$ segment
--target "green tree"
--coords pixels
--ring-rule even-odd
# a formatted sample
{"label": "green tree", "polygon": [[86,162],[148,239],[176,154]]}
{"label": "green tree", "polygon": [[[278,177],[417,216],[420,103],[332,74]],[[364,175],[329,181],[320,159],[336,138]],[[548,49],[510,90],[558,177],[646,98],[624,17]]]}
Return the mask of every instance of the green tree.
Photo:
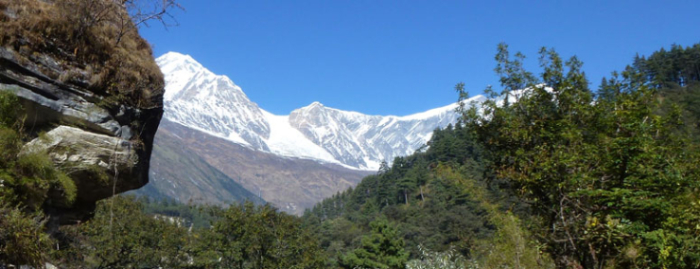
{"label": "green tree", "polygon": [[[221,218],[213,224],[212,229],[206,235],[206,239],[201,242],[209,249],[204,261],[196,261],[205,264],[215,264],[215,268],[318,268],[322,266],[325,258],[322,251],[318,247],[318,241],[314,238],[303,228],[299,219],[280,212],[268,205],[256,206],[251,202],[240,205],[232,205],[227,209],[217,213]],[[210,258],[214,258],[213,262]]]}
{"label": "green tree", "polygon": [[354,250],[349,253],[342,258],[342,265],[346,268],[366,268],[389,269],[395,269],[404,268],[409,256],[409,255],[404,249],[404,241],[400,236],[396,228],[389,224],[387,220],[381,219],[375,221],[370,224],[371,228],[371,234],[362,238],[362,247]]}
{"label": "green tree", "polygon": [[74,267],[115,268],[183,268],[193,253],[188,253],[187,247],[190,234],[179,224],[183,220],[162,215],[154,216],[145,214],[143,204],[131,196],[117,196],[106,200],[99,202],[93,219],[77,226],[67,227],[62,228],[63,235],[73,244],[66,245],[55,255],[57,260]]}

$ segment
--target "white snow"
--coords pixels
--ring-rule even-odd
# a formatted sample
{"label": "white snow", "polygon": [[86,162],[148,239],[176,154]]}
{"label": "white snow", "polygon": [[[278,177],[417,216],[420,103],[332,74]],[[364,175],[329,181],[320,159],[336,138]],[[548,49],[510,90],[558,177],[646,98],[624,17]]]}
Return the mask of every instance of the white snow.
{"label": "white snow", "polygon": [[235,143],[245,146],[250,146],[250,144],[243,139],[237,134],[235,133],[231,133],[231,134],[227,136],[219,133],[213,132],[209,130],[195,126],[192,126],[178,121],[173,119],[168,119],[171,121],[186,127],[205,133],[213,136],[216,137],[228,140]]}
{"label": "white snow", "polygon": [[307,139],[301,132],[290,125],[288,120],[288,116],[282,116],[274,115],[266,111],[262,110],[264,116],[270,126],[270,137],[265,141],[272,152],[283,156],[292,157],[309,158],[326,162],[335,163],[339,163],[333,156],[324,149]]}
{"label": "white snow", "polygon": [[190,56],[181,54],[176,52],[168,52],[156,60],[161,69],[161,71],[165,76],[166,86],[165,84],[164,101],[171,101],[179,92],[183,90],[188,83],[190,83],[197,71],[204,69],[203,67]]}
{"label": "white snow", "polygon": [[457,106],[456,102],[455,104],[452,104],[445,106],[433,109],[427,111],[414,114],[405,116],[398,118],[401,120],[422,120],[434,117],[437,117],[444,113],[451,112],[455,110]]}

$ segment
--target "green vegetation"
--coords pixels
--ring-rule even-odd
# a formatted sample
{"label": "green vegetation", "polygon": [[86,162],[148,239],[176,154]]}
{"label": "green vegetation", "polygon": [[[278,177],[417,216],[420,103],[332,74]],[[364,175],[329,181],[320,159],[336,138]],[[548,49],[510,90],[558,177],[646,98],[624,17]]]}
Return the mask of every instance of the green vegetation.
{"label": "green vegetation", "polygon": [[[397,158],[391,168],[385,166],[378,175],[368,177],[355,188],[321,202],[304,216],[309,226],[318,230],[321,243],[331,258],[330,265],[342,264],[342,257],[365,247],[357,236],[371,234],[368,222],[384,217],[397,226],[413,259],[409,264],[417,267],[427,256],[416,246],[441,253],[464,257],[464,262],[451,262],[449,266],[487,268],[697,268],[700,264],[700,231],[698,227],[698,165],[696,96],[697,88],[698,45],[687,48],[673,46],[670,52],[660,51],[647,58],[637,58],[632,66],[602,83],[597,97],[589,88],[579,60],[574,57],[564,62],[554,50],[543,48],[540,54],[542,74],[538,77],[523,68],[524,55],[517,53],[512,58],[506,45],[499,45],[496,72],[501,76],[502,92],[486,89],[493,99],[476,108],[464,103],[460,108],[463,117],[459,124],[435,132],[429,149],[404,158]],[[462,83],[456,86],[461,101],[468,99]],[[507,98],[501,103],[496,101],[499,97]]]}
{"label": "green vegetation", "polygon": [[17,97],[10,92],[0,92],[0,138],[0,263],[5,262],[17,264],[41,265],[50,244],[50,238],[43,230],[46,219],[41,212],[42,206],[51,196],[51,202],[69,205],[74,202],[76,194],[76,187],[74,182],[63,172],[55,167],[45,152],[39,151],[30,151],[20,154],[23,139],[22,128],[23,122],[18,116],[22,108]]}
{"label": "green vegetation", "polygon": [[[53,262],[77,268],[169,268],[319,268],[323,261],[322,251],[317,247],[316,240],[302,228],[298,218],[280,212],[269,206],[256,206],[251,201],[225,209],[205,206],[193,207],[165,202],[151,202],[144,198],[138,199],[132,196],[118,196],[99,203],[94,219],[80,225],[62,227],[57,237],[61,246],[59,251],[53,251]],[[168,212],[178,212],[179,216],[160,214]],[[194,225],[205,220],[207,225],[201,226]]]}
{"label": "green vegetation", "polygon": [[370,223],[371,233],[363,237],[361,241],[361,247],[354,250],[343,256],[341,262],[345,268],[366,268],[395,269],[404,268],[408,258],[408,254],[404,249],[404,242],[399,236],[398,231],[385,220],[380,219]]}
{"label": "green vegetation", "polygon": [[[14,207],[10,206],[4,201],[0,199],[0,231],[0,266],[5,263],[14,264],[23,264],[37,266],[41,266],[46,258],[44,254],[50,247],[51,240],[48,234],[43,231],[45,220],[41,213],[30,212],[26,212],[17,206]],[[2,188],[2,183],[0,183],[0,188]]]}
{"label": "green vegetation", "polygon": [[1,200],[11,205],[21,205],[29,210],[39,210],[50,194],[56,192],[62,195],[55,195],[51,202],[69,205],[74,202],[77,190],[74,182],[62,171],[56,168],[46,152],[40,151],[28,150],[20,154],[23,138],[21,131],[22,120],[17,118],[17,111],[21,111],[21,106],[16,96],[8,92],[0,92],[0,112],[7,113],[0,116],[0,146],[2,150],[0,162],[0,181],[3,186],[0,190]]}

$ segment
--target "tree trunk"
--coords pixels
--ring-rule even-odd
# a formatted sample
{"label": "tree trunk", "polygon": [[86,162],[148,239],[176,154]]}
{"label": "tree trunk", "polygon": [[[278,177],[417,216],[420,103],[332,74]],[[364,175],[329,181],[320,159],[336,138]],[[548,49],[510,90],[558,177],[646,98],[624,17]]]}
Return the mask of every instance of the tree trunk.
{"label": "tree trunk", "polygon": [[420,186],[421,201],[422,203],[424,201],[424,197],[423,193],[422,186]]}

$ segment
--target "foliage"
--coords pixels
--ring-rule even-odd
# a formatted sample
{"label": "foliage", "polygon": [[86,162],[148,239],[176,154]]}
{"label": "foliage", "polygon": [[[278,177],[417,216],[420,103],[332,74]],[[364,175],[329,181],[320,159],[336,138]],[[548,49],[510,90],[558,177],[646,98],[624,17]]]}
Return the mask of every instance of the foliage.
{"label": "foliage", "polygon": [[674,86],[686,87],[696,82],[700,81],[700,44],[696,44],[684,48],[679,45],[672,45],[669,50],[662,48],[648,57],[642,57],[636,56],[631,67],[637,72],[642,74],[642,79],[651,86],[659,89],[666,88],[671,88]]}
{"label": "foliage", "polygon": [[[60,250],[54,252],[53,261],[57,265],[80,268],[238,268],[319,268],[325,259],[314,238],[301,227],[299,219],[280,212],[269,206],[257,206],[251,203],[233,205],[226,209],[216,207],[202,206],[195,208],[170,202],[166,208],[162,206],[163,202],[151,202],[146,199],[129,196],[118,196],[99,202],[94,219],[77,226],[62,227],[59,237],[61,244]],[[205,227],[196,227],[188,216],[212,221]],[[169,213],[179,214],[182,212],[192,213],[178,216],[165,215]],[[161,208],[160,214],[146,213]]]}
{"label": "foliage", "polygon": [[48,257],[45,254],[50,248],[52,241],[44,231],[45,219],[41,213],[26,213],[17,206],[11,206],[0,199],[0,266],[7,264],[16,264],[29,265],[37,267],[43,266]]}
{"label": "foliage", "polygon": [[12,93],[3,91],[4,92],[0,92],[0,127],[9,128],[14,128],[16,124],[20,123],[19,118],[19,113],[20,109],[18,109],[17,104],[19,104],[19,98]]}
{"label": "foliage", "polygon": [[[209,264],[213,263],[220,268],[318,268],[323,262],[323,255],[312,235],[300,227],[300,221],[294,217],[278,211],[269,205],[257,206],[250,202],[239,205],[233,205],[223,211],[218,212],[220,219],[212,224],[212,228],[203,234],[204,240],[200,243],[205,254],[203,259],[195,259],[195,263]],[[220,257],[214,261],[205,257]]]}
{"label": "foliage", "polygon": [[181,220],[183,226],[198,228],[210,228],[212,223],[216,221],[218,217],[210,213],[207,206],[203,206],[191,204],[185,205],[171,199],[162,199],[158,200],[143,196],[138,198],[138,201],[143,204],[143,213],[149,215],[161,215],[176,218]]}
{"label": "foliage", "polygon": [[404,242],[401,238],[397,230],[385,220],[380,219],[370,223],[371,229],[371,234],[362,237],[361,247],[354,250],[342,257],[342,264],[344,268],[366,268],[389,269],[395,269],[404,268],[409,255],[404,249]]}
{"label": "foliage", "polygon": [[77,192],[75,184],[64,172],[56,168],[46,152],[27,150],[20,155],[20,151],[24,137],[22,133],[22,121],[19,117],[19,111],[23,110],[18,98],[10,92],[1,91],[0,96],[0,265],[9,264],[27,264],[35,266],[42,266],[47,257],[45,255],[52,241],[44,231],[46,220],[43,214],[39,213],[42,207],[47,201],[69,205],[74,202]]}
{"label": "foliage", "polygon": [[478,240],[471,246],[470,259],[463,265],[476,268],[554,268],[553,262],[548,256],[540,251],[541,245],[522,223],[521,219],[510,210],[505,211],[501,208],[502,204],[492,202],[484,185],[469,178],[466,166],[456,170],[447,165],[439,165],[436,169],[436,175],[444,180],[452,182],[465,194],[471,195],[488,213],[488,220],[497,229],[493,236]]}
{"label": "foliage", "polygon": [[22,121],[18,117],[17,111],[22,109],[17,97],[8,92],[0,92],[0,112],[9,114],[0,114],[0,149],[3,149],[0,153],[0,179],[2,183],[0,190],[0,202],[4,201],[10,205],[20,205],[30,211],[39,209],[49,197],[50,193],[57,193],[50,202],[68,205],[74,202],[77,191],[75,183],[62,171],[56,167],[45,151],[39,151],[28,149],[20,154],[23,136],[21,132]]}
{"label": "foliage", "polygon": [[190,238],[187,232],[187,228],[177,225],[176,220],[169,218],[159,218],[143,213],[143,204],[130,197],[118,196],[99,203],[94,218],[82,225],[62,228],[63,237],[67,242],[55,255],[60,263],[76,267],[109,268],[153,268],[157,267],[172,268],[182,268],[188,261],[187,243]]}
{"label": "foliage", "polygon": [[[485,102],[482,116],[473,111],[463,111],[465,128],[472,130],[489,155],[491,162],[489,166],[495,173],[492,178],[511,182],[513,191],[530,204],[542,223],[536,234],[545,241],[560,267],[600,268],[606,266],[626,266],[690,268],[698,267],[697,255],[699,230],[692,224],[698,212],[690,205],[698,188],[698,156],[696,146],[672,132],[681,122],[677,112],[660,115],[655,113],[660,108],[654,91],[642,84],[614,81],[606,87],[622,89],[614,98],[594,100],[579,61],[574,57],[564,63],[553,50],[542,49],[540,59],[542,68],[541,81],[527,79],[525,91],[515,91],[517,84],[509,77],[522,78],[521,70],[507,70],[501,73],[505,96],[515,96],[515,102]],[[510,60],[502,49],[498,54],[499,65],[514,65],[522,59]]]}
{"label": "foliage", "polygon": [[[465,256],[469,256],[471,250],[480,240],[490,238],[496,228],[490,220],[489,214],[479,199],[486,198],[494,198],[502,208],[509,208],[519,212],[526,210],[524,206],[505,193],[500,191],[499,182],[488,183],[483,181],[485,159],[480,146],[469,131],[460,125],[450,126],[442,130],[435,130],[427,150],[417,152],[411,156],[396,158],[391,167],[387,167],[376,175],[368,176],[354,188],[338,194],[319,203],[304,215],[306,225],[317,234],[323,247],[331,258],[327,267],[335,267],[344,254],[361,247],[361,236],[370,234],[370,223],[378,219],[385,218],[396,225],[406,245],[406,250],[412,259],[417,259],[421,254],[418,244],[435,251],[445,251],[452,249]],[[483,193],[480,197],[469,192],[455,180],[449,180],[437,173],[438,167],[458,167],[460,173],[472,183],[483,186]]]}
{"label": "foliage", "polygon": [[[685,124],[679,130],[683,135],[692,137],[691,139],[697,142],[700,136],[700,44],[696,44],[685,48],[673,44],[669,50],[662,48],[648,57],[636,56],[632,65],[628,66],[621,75],[623,81],[627,84],[643,84],[657,90],[661,97],[661,114],[673,113],[677,107],[682,111],[682,119]],[[607,83],[604,78],[605,85],[599,91],[600,96],[610,98],[615,98],[615,94],[620,90],[614,87],[615,83]],[[613,74],[612,81],[619,80],[618,74]]]}

